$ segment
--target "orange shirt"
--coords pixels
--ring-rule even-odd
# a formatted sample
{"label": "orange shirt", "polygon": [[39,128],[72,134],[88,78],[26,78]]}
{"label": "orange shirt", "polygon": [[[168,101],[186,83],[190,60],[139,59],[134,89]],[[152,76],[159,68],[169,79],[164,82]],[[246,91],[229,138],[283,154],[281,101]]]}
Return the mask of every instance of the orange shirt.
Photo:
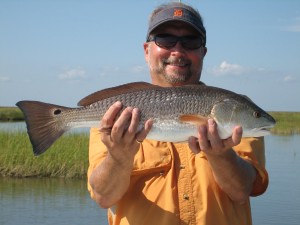
{"label": "orange shirt", "polygon": [[[187,143],[172,143],[146,140],[142,143],[138,152],[135,157],[130,186],[127,192],[118,203],[108,210],[108,219],[110,225],[181,225],[248,225],[252,224],[249,199],[245,204],[239,204],[232,201],[219,187],[215,181],[210,167],[204,153],[201,152],[196,155],[190,150]],[[258,170],[258,175],[251,194],[254,196],[262,194],[266,189],[268,185],[268,175],[265,169],[264,146],[263,138],[244,138],[240,144],[234,148],[238,155],[252,164]],[[96,128],[92,128],[90,135],[90,144],[89,157],[90,163],[88,171],[88,178],[92,172],[101,162],[107,154],[106,148],[100,140],[100,134]],[[87,185],[92,197],[94,197],[93,192],[89,184]]]}

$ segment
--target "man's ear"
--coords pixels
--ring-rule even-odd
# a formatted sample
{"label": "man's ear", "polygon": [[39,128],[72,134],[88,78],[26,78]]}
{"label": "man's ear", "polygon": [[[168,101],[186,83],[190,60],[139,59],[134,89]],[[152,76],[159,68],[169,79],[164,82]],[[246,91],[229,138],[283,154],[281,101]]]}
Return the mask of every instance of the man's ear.
{"label": "man's ear", "polygon": [[145,61],[148,62],[149,50],[149,43],[147,42],[146,41],[143,45],[144,49],[144,53]]}
{"label": "man's ear", "polygon": [[203,57],[206,55],[207,51],[207,47],[203,47]]}

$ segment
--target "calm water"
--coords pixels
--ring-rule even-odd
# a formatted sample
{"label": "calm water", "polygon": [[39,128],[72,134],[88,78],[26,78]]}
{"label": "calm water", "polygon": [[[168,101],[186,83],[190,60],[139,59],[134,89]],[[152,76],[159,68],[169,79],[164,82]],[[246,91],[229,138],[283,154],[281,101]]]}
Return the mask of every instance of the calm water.
{"label": "calm water", "polygon": [[[7,131],[11,132],[20,131],[26,131],[26,126],[25,122],[0,122],[0,131]],[[69,131],[66,133],[76,133],[89,132],[89,128],[77,128]]]}
{"label": "calm water", "polygon": [[267,169],[269,173],[270,179],[269,187],[264,195],[252,199],[253,225],[262,225],[266,224],[271,225],[300,225],[300,135],[296,135],[294,136],[270,136],[266,137],[266,145],[267,149],[266,153],[267,161]]}
{"label": "calm water", "polygon": [[3,225],[59,225],[103,225],[107,224],[106,211],[98,207],[95,202],[90,199],[86,186],[86,182],[79,180],[57,179],[39,179],[35,178],[19,179],[14,179],[0,178],[0,224]]}
{"label": "calm water", "polygon": [[[106,210],[100,209],[90,198],[86,188],[86,182],[81,180],[49,179],[12,179],[0,178],[0,225],[16,225],[20,224],[31,225],[49,224],[63,225],[72,224],[106,225]],[[253,225],[300,225],[300,135],[294,136],[266,136],[266,146],[267,168],[269,172],[270,180],[269,188],[264,195],[251,199],[252,205]]]}

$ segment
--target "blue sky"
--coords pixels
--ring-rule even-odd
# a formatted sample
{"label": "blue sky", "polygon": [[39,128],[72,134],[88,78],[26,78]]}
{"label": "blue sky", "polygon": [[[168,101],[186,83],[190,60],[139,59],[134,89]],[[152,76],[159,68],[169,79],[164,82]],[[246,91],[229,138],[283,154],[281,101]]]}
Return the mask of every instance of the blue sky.
{"label": "blue sky", "polygon": [[[150,81],[147,66],[144,59],[143,48],[149,15],[155,6],[169,1],[150,0],[112,1],[56,0],[0,0],[0,106],[13,106],[19,100],[35,100],[74,107],[81,98],[97,90],[133,81]],[[197,0],[184,1],[197,8],[203,17],[207,33],[207,42],[208,52],[205,58],[203,71],[201,80],[209,85],[221,87],[249,96],[253,101],[266,110],[281,111],[300,111],[300,0]]]}

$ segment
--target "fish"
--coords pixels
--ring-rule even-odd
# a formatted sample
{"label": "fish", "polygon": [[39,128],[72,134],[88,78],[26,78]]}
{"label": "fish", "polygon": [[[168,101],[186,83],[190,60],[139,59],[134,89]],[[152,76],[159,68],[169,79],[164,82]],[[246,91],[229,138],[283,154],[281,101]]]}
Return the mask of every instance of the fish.
{"label": "fish", "polygon": [[225,139],[231,136],[235,126],[240,125],[243,130],[243,137],[255,137],[264,136],[270,134],[270,130],[276,123],[275,119],[265,111],[258,106],[246,96],[224,89],[218,87],[208,86],[203,84],[174,87],[162,87],[144,82],[134,82],[101,90],[87,96],[78,102],[78,107],[73,108],[42,102],[25,100],[15,103],[23,112],[30,141],[32,145],[34,155],[39,155],[43,153],[62,135],[66,132],[74,128],[81,127],[101,127],[101,119],[110,106],[119,100],[122,104],[122,110],[129,106],[139,108],[141,112],[138,130],[142,129],[146,120],[152,119],[153,123],[152,127],[146,138],[159,141],[170,142],[186,142],[191,135],[197,137],[197,130],[200,124],[207,124],[208,119],[211,118],[216,122],[220,138]]}

